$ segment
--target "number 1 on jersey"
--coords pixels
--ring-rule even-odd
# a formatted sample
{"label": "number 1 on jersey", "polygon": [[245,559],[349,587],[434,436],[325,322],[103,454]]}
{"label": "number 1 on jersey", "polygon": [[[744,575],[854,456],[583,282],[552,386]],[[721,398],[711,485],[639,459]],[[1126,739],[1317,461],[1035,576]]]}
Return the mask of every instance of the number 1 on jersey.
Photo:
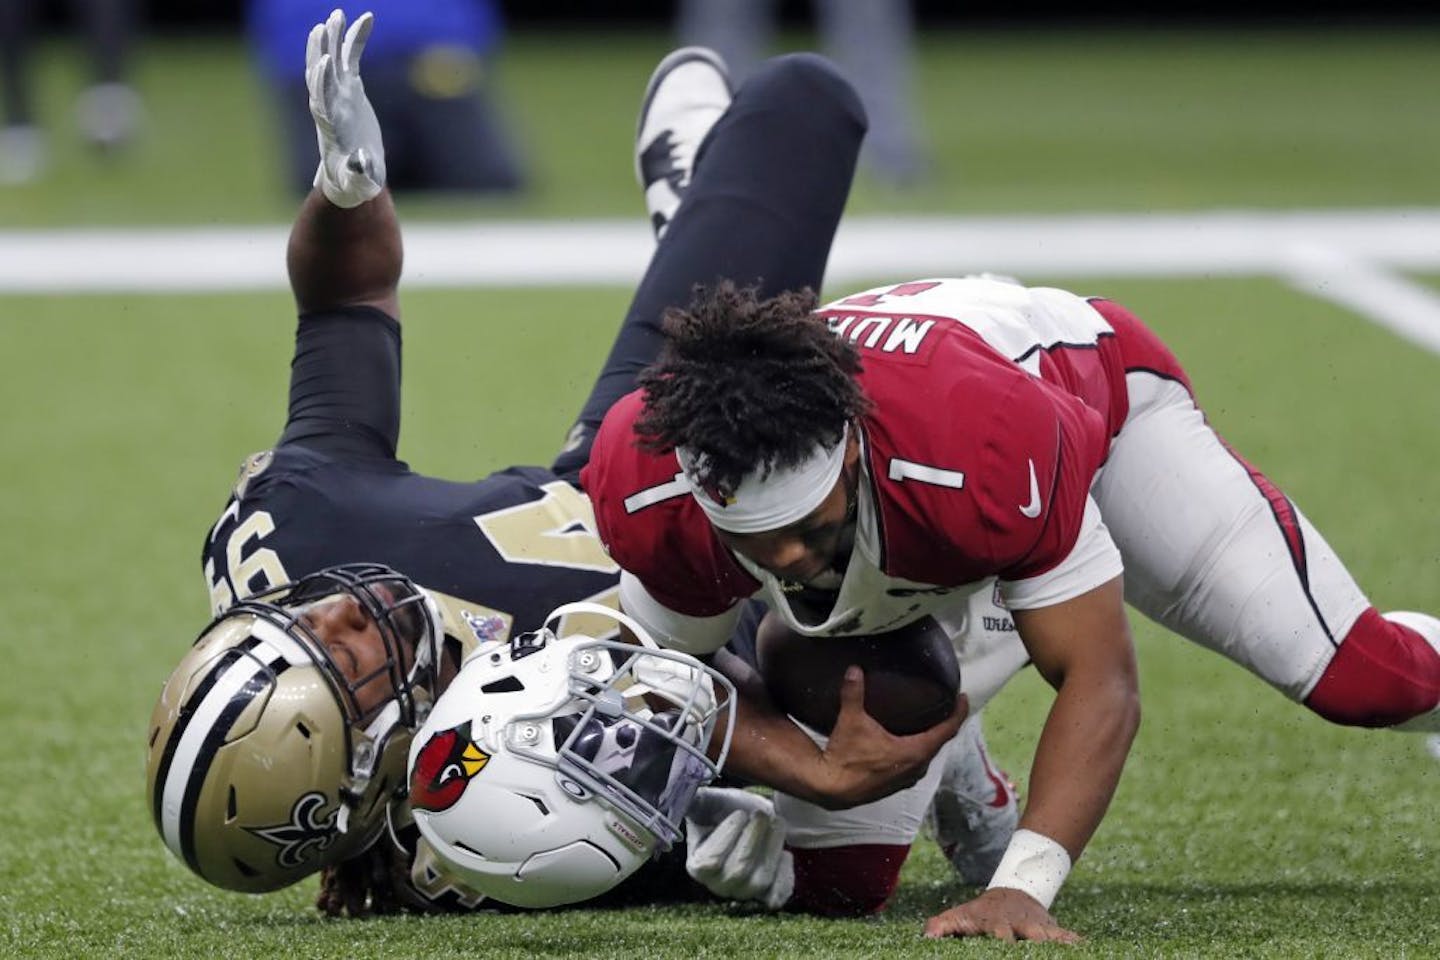
{"label": "number 1 on jersey", "polygon": [[902,482],[908,480],[955,489],[963,489],[965,477],[963,472],[936,467],[898,458],[892,458],[889,462],[888,475],[889,479]]}

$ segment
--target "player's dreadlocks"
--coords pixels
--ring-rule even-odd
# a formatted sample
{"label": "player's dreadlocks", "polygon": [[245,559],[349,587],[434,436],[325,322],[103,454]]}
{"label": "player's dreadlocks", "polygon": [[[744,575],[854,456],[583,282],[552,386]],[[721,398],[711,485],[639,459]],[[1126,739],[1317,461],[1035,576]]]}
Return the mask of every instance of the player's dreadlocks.
{"label": "player's dreadlocks", "polygon": [[344,916],[357,917],[394,914],[405,910],[428,912],[425,902],[413,888],[410,876],[410,856],[395,848],[388,838],[382,837],[375,845],[357,857],[323,868],[315,907],[330,917]]}
{"label": "player's dreadlocks", "polygon": [[322,869],[316,908],[329,917],[360,917],[389,915],[405,912],[426,914],[461,911],[459,904],[437,902],[422,895],[415,887],[411,877],[411,865],[419,829],[412,826],[405,832],[407,846],[403,849],[384,836],[360,855]]}
{"label": "player's dreadlocks", "polygon": [[743,288],[725,280],[712,288],[699,288],[688,309],[670,308],[663,319],[667,342],[658,361],[640,376],[639,383],[646,393],[644,409],[634,427],[643,447],[662,453],[679,446],[701,455],[707,475],[700,480],[733,491],[750,472],[797,466],[813,456],[817,445],[832,447],[840,439],[845,422],[863,417],[869,404],[855,377],[861,368],[858,352],[850,343],[834,336],[824,320],[813,315],[817,297],[808,289],[761,300],[755,288]]}

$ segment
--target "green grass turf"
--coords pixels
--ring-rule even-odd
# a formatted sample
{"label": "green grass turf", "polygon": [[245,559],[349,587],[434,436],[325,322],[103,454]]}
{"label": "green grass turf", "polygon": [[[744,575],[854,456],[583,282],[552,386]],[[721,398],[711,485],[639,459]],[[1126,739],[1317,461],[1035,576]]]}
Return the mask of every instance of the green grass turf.
{"label": "green grass turf", "polygon": [[[270,444],[281,424],[292,322],[286,297],[272,295],[0,299],[8,375],[0,383],[7,494],[0,505],[0,593],[9,679],[0,702],[0,781],[6,787],[0,867],[0,956],[647,956],[1003,956],[1002,944],[928,944],[917,937],[925,916],[965,895],[926,840],[917,846],[893,909],[880,921],[846,923],[766,917],[723,906],[661,907],[537,917],[398,918],[356,923],[321,921],[309,908],[313,883],[260,899],[217,892],[191,876],[160,844],[143,806],[144,726],[161,682],[206,614],[197,550],[243,454]],[[1440,771],[1415,737],[1334,728],[1293,707],[1248,675],[1137,620],[1146,719],[1113,808],[1057,904],[1061,918],[1090,936],[1075,956],[1431,957],[1440,938],[1436,802]],[[1440,362],[1346,313],[1262,280],[1073,282],[1076,290],[1113,294],[1151,320],[1184,357],[1219,429],[1282,483],[1327,533],[1381,607],[1440,608],[1440,519],[1431,467],[1440,457],[1430,413],[1440,407]],[[548,458],[594,372],[626,297],[620,290],[523,291],[413,292],[406,297],[407,373],[402,453],[419,468],[459,477]],[[990,707],[993,752],[1021,781],[1048,694],[1025,674]]]}
{"label": "green grass turf", "polygon": [[[891,913],[877,922],[829,923],[708,906],[524,917],[322,922],[308,907],[314,884],[259,899],[223,894],[194,879],[160,844],[143,806],[144,726],[160,684],[207,612],[197,550],[244,454],[270,444],[281,426],[291,333],[289,298],[279,293],[252,296],[0,297],[5,494],[0,506],[0,599],[9,679],[0,698],[0,957],[443,956],[1013,956],[1013,947],[919,941],[923,918],[965,895],[926,841],[918,845]],[[861,183],[851,210],[950,212],[1440,203],[1431,107],[1436,33],[948,35],[923,40],[920,99],[937,160],[934,183],[910,195]],[[1091,937],[1075,956],[1427,957],[1440,941],[1440,827],[1434,814],[1440,770],[1414,737],[1332,728],[1290,705],[1248,675],[1137,620],[1146,719],[1113,809],[1057,904],[1062,919]],[[1353,316],[1266,280],[1114,281],[1029,277],[1120,298],[1156,326],[1186,361],[1214,423],[1318,522],[1381,608],[1440,609],[1439,438],[1440,362]],[[627,297],[619,290],[408,292],[404,455],[418,468],[459,478],[550,456],[595,371]],[[54,175],[34,186],[0,192],[0,225],[281,221],[293,211],[276,187],[264,107],[233,42],[160,42],[149,48],[139,79],[152,106],[152,132],[119,167],[101,168],[57,129]],[[664,37],[515,37],[503,78],[536,167],[537,189],[519,202],[402,204],[404,216],[636,216],[628,163],[636,99]],[[992,705],[988,719],[994,753],[1021,780],[1048,694],[1025,674]],[[44,60],[47,115],[61,117],[79,80],[64,48]]]}
{"label": "green grass turf", "polygon": [[[1440,203],[1440,178],[1434,175],[1440,128],[1433,120],[1433,71],[1440,34],[1434,27],[1395,31],[1025,32],[931,32],[922,37],[916,63],[916,108],[934,156],[933,178],[924,187],[901,193],[862,179],[852,206],[855,211],[971,212],[1188,209],[1218,206],[1354,206]],[[68,45],[52,44],[40,62],[41,117],[52,134],[56,161],[44,181],[0,191],[0,226],[94,223],[207,223],[288,219],[290,199],[280,187],[278,156],[266,95],[235,38],[157,38],[144,48],[136,79],[149,104],[150,129],[132,153],[107,166],[81,149],[68,118],[82,77]],[[534,33],[513,35],[499,66],[498,83],[533,172],[533,190],[512,201],[412,200],[402,205],[409,216],[633,216],[640,210],[630,174],[635,111],[645,79],[671,40],[660,34]],[[787,37],[789,48],[805,47],[810,37]]]}

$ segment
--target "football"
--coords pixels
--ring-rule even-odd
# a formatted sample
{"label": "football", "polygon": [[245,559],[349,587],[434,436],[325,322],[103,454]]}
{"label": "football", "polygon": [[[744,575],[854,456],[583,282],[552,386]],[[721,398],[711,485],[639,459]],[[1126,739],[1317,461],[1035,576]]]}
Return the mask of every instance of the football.
{"label": "football", "polygon": [[848,665],[856,664],[865,671],[865,710],[893,734],[906,735],[921,732],[950,715],[960,684],[960,669],[951,640],[932,616],[885,633],[852,637],[807,637],[796,633],[772,612],[767,612],[756,633],[757,666],[774,705],[819,733],[830,733],[839,711],[839,688]]}

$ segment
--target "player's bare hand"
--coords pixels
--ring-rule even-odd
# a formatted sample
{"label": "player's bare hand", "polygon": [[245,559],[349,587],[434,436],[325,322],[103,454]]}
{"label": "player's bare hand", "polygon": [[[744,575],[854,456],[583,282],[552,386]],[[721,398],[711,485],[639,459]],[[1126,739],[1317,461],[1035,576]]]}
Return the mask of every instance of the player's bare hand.
{"label": "player's bare hand", "polygon": [[1079,934],[1062,927],[1042,904],[1024,892],[1008,888],[997,888],[986,891],[976,898],[951,908],[929,919],[923,935],[927,938],[960,937],[991,937],[1005,941],[1028,940],[1075,944],[1082,939]]}
{"label": "player's bare hand", "polygon": [[931,760],[955,735],[968,715],[968,701],[963,693],[958,695],[951,715],[931,728],[910,736],[896,736],[887,730],[864,709],[865,685],[863,670],[851,665],[842,679],[839,712],[822,757],[826,772],[826,787],[813,801],[828,809],[842,809],[877,800],[914,784],[924,776]]}

